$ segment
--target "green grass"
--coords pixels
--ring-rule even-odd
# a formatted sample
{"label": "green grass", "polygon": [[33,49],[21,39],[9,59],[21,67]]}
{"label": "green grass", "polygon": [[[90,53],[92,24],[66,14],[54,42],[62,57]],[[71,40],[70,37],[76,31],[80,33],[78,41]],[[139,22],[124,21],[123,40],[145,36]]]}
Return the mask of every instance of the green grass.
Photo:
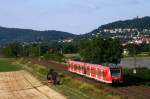
{"label": "green grass", "polygon": [[67,96],[68,96],[68,99],[118,99],[122,98],[118,95],[110,94],[104,91],[104,89],[102,89],[97,86],[97,87],[88,83],[74,79],[70,77],[66,76],[63,78],[64,82],[63,85],[54,87],[58,89],[63,92],[60,93],[62,93]]}
{"label": "green grass", "polygon": [[142,52],[142,53],[135,55],[138,57],[149,57],[150,56],[149,52]]}
{"label": "green grass", "polygon": [[[150,53],[148,52],[141,52],[140,54],[136,54],[136,57],[150,57]],[[123,57],[134,57],[130,55],[126,56]]]}
{"label": "green grass", "polygon": [[64,55],[66,59],[79,58],[80,60],[81,57],[79,53],[74,53],[76,54],[64,54]]}
{"label": "green grass", "polygon": [[8,60],[4,59],[0,59],[0,72],[5,72],[12,71],[16,71],[21,69],[21,67],[22,66],[18,65],[10,64],[12,63]]}

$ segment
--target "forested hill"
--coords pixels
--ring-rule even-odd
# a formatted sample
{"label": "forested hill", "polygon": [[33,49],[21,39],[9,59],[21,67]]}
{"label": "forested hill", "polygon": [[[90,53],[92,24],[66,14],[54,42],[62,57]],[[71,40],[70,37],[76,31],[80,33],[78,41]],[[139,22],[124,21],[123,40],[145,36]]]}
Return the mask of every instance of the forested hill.
{"label": "forested hill", "polygon": [[99,29],[112,29],[119,28],[124,29],[129,28],[142,30],[140,29],[150,29],[150,17],[144,17],[142,18],[137,18],[129,20],[122,21],[118,21],[114,22],[104,25],[103,24],[100,28],[99,26]]}
{"label": "forested hill", "polygon": [[40,39],[45,40],[59,40],[72,38],[76,35],[70,33],[59,31],[54,30],[42,31],[38,31],[29,29],[25,29],[11,28],[0,27],[0,43],[3,43],[15,41],[35,41]]}
{"label": "forested hill", "polygon": [[146,16],[148,17],[137,18],[139,17],[132,19],[126,20],[122,20],[110,23],[103,25],[102,24],[99,28],[95,29],[92,31],[86,34],[82,35],[82,37],[86,37],[86,38],[98,36],[105,37],[119,38],[129,40],[127,39],[132,39],[134,37],[140,35],[138,34],[145,36],[150,36],[150,17]]}

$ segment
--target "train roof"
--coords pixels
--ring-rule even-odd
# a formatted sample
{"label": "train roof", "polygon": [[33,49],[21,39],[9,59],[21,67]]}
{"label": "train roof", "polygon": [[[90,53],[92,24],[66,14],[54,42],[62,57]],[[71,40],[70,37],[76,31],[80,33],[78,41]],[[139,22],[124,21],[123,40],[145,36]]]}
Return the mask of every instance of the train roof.
{"label": "train roof", "polygon": [[72,60],[68,60],[71,62],[78,64],[83,64],[95,66],[99,66],[100,68],[100,66],[104,67],[115,68],[121,68],[121,66],[120,65],[112,64],[113,63],[105,64],[100,65],[102,64],[96,64],[88,63],[80,61]]}
{"label": "train roof", "polygon": [[105,66],[112,68],[120,68],[122,66],[114,64],[110,63],[109,62],[106,66],[105,63],[103,66]]}

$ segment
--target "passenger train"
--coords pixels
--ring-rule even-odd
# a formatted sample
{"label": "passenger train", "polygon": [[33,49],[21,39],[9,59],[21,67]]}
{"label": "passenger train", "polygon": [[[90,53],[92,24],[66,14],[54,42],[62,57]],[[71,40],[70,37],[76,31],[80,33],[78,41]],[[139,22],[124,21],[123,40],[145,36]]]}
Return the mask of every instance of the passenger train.
{"label": "passenger train", "polygon": [[92,78],[99,81],[106,83],[122,83],[123,81],[123,75],[122,68],[117,66],[104,66],[96,64],[92,64],[78,61],[70,60],[66,61],[68,62],[68,71],[79,74],[80,75],[86,76],[87,77]]}

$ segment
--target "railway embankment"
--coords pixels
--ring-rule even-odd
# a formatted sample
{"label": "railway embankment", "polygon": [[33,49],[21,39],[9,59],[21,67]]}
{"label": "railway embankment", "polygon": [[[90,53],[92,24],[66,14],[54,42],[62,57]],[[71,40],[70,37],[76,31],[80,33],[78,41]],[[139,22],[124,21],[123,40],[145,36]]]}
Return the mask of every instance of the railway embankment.
{"label": "railway embankment", "polygon": [[[93,98],[94,99],[98,99],[99,97],[106,98],[106,99],[109,97],[113,98],[114,97],[119,99],[122,98],[131,98],[136,99],[137,97],[141,99],[149,99],[150,95],[149,87],[150,79],[149,74],[150,76],[150,70],[147,68],[137,68],[137,74],[132,74],[133,70],[128,68],[124,69],[124,73],[125,73],[124,77],[125,81],[124,84],[118,85],[107,85],[97,81],[80,76],[76,74],[71,73],[66,70],[66,66],[64,64],[56,62],[44,60],[32,59],[25,59],[17,61],[19,62],[19,63],[27,65],[31,68],[32,66],[32,70],[37,71],[35,72],[41,75],[41,74],[44,76],[39,78],[44,78],[46,73],[49,68],[52,68],[59,72],[60,75],[63,82],[63,85],[59,86],[51,86],[55,89],[60,91],[71,99],[76,99],[74,98],[83,99],[91,99],[92,96]],[[36,68],[38,67],[41,67],[41,69]],[[134,90],[136,89],[141,89],[139,90]],[[77,97],[80,96],[81,98]],[[43,68],[44,66],[44,70]]]}
{"label": "railway embankment", "polygon": [[124,97],[125,96],[115,93],[117,92],[109,89],[105,89],[105,85],[106,86],[108,85],[102,84],[99,82],[95,81],[95,85],[91,79],[87,79],[81,76],[77,75],[71,73],[66,70],[66,66],[62,65],[64,64],[56,63],[51,61],[41,60],[40,61],[35,59],[30,60],[30,59],[20,59],[16,61],[15,60],[15,64],[21,64],[24,69],[25,69],[37,77],[42,81],[43,81],[45,85],[46,83],[45,84],[46,78],[46,74],[48,70],[48,69],[52,68],[56,70],[59,74],[62,84],[60,85],[55,85],[57,86],[51,85],[50,87],[63,94],[69,98],[67,99],[101,99],[99,98],[106,99],[110,99],[108,98],[115,99],[123,99]]}

